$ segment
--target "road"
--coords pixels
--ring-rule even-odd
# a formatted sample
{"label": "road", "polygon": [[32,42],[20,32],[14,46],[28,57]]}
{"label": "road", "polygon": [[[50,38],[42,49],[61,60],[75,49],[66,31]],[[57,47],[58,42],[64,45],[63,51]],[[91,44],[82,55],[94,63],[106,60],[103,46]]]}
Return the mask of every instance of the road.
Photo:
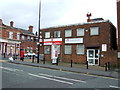
{"label": "road", "polygon": [[29,66],[24,65],[16,64],[5,62],[4,61],[0,67],[0,68],[2,71],[2,88],[120,88],[118,85],[118,79],[114,78],[99,76],[92,75],[79,73],[67,72],[66,71],[54,70],[45,68]]}

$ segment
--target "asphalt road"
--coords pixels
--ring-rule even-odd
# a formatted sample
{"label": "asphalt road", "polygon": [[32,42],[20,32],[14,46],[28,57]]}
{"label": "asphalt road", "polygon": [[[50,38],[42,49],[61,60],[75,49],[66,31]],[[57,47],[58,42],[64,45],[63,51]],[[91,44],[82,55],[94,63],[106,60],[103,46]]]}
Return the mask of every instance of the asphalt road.
{"label": "asphalt road", "polygon": [[90,75],[79,73],[68,72],[55,70],[44,68],[39,67],[35,67],[23,65],[15,64],[5,62],[4,61],[0,67],[0,68],[2,71],[2,88],[118,88],[116,89],[120,88],[118,85],[118,79],[108,77],[104,77],[100,76]]}

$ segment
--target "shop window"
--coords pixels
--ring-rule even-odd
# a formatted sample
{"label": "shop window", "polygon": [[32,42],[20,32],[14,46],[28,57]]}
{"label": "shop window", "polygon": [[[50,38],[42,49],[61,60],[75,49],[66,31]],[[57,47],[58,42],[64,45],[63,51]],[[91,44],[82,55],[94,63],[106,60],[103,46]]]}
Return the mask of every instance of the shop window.
{"label": "shop window", "polygon": [[90,30],[90,35],[99,35],[99,27],[91,27]]}
{"label": "shop window", "polygon": [[9,39],[13,39],[13,32],[9,32]]}
{"label": "shop window", "polygon": [[50,32],[45,32],[45,38],[50,38]]}
{"label": "shop window", "polygon": [[72,45],[65,45],[65,47],[64,51],[65,49],[64,53],[67,54],[72,54]]}
{"label": "shop window", "polygon": [[56,38],[60,37],[60,31],[54,31],[54,37]]}
{"label": "shop window", "polygon": [[77,36],[84,36],[84,28],[78,28],[77,31]]}
{"label": "shop window", "polygon": [[76,52],[78,54],[84,54],[84,45],[77,45]]}
{"label": "shop window", "polygon": [[71,37],[72,35],[72,30],[71,29],[69,30],[65,30],[65,37]]}
{"label": "shop window", "polygon": [[44,46],[44,54],[50,54],[50,46]]}

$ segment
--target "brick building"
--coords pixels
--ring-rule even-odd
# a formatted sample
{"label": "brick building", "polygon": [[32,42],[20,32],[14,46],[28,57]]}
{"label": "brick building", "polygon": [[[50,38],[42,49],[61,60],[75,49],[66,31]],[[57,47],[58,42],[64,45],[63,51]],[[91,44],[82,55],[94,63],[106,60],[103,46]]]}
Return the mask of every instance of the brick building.
{"label": "brick building", "polygon": [[37,36],[32,32],[33,26],[31,26],[30,25],[29,30],[25,30],[18,28],[14,27],[14,22],[12,21],[10,22],[10,26],[3,24],[2,19],[0,19],[0,53],[3,55],[5,52],[5,55],[12,55],[14,54],[19,55],[20,51],[20,48],[24,49],[26,53],[27,52],[36,52],[36,48],[37,48],[36,42]]}
{"label": "brick building", "polygon": [[[81,23],[70,25],[46,28],[42,29],[41,28],[42,38],[44,42],[42,46],[40,48],[40,53],[45,55],[45,59],[51,61],[51,52],[52,54],[51,47],[51,40],[54,41],[58,41],[58,42],[62,41],[62,45],[57,45],[59,57],[61,62],[70,62],[70,60],[73,60],[74,63],[83,63],[85,64],[87,60],[88,62],[88,64],[91,65],[98,65],[102,66],[107,62],[111,62],[109,63],[117,65],[117,46],[116,33],[116,29],[114,25],[108,20],[105,20],[101,18],[91,19],[90,18],[91,15],[89,14],[87,15],[88,19],[86,23]],[[51,38],[52,37],[54,38]]]}

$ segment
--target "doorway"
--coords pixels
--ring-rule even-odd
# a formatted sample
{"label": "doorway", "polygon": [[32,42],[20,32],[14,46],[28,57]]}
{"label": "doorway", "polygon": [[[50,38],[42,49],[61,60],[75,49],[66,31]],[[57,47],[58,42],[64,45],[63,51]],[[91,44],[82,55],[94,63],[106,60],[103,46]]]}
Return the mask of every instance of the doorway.
{"label": "doorway", "polygon": [[88,65],[99,65],[99,49],[87,49],[87,57]]}

